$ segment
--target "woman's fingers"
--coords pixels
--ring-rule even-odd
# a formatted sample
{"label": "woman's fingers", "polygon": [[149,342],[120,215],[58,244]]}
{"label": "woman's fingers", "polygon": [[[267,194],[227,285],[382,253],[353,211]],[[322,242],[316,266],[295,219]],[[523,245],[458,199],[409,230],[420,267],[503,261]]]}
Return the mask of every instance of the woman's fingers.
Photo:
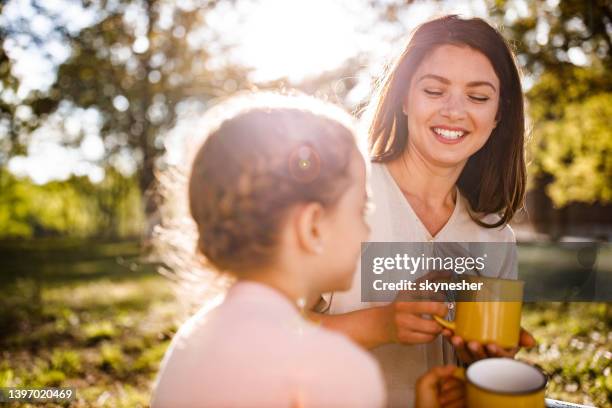
{"label": "woman's fingers", "polygon": [[438,323],[433,320],[425,319],[419,316],[412,314],[397,314],[396,317],[396,323],[399,329],[405,329],[412,330],[416,332],[424,333],[429,334],[433,334],[437,335],[442,331],[442,327]]}
{"label": "woman's fingers", "polygon": [[444,329],[441,333],[451,342],[460,360],[468,364],[478,360],[490,357],[500,357],[513,358],[522,346],[528,348],[536,346],[536,342],[533,336],[525,330],[521,328],[519,347],[509,349],[505,349],[495,344],[488,344],[484,345],[474,341],[466,342],[461,337],[456,335],[450,330]]}
{"label": "woman's fingers", "polygon": [[457,336],[451,336],[450,341],[454,348],[458,358],[463,362],[467,364],[472,363],[473,359],[470,353],[465,347],[465,343],[461,337]]}
{"label": "woman's fingers", "polygon": [[403,330],[398,332],[397,336],[399,342],[407,344],[422,344],[432,342],[436,337],[436,335],[415,332],[411,330]]}
{"label": "woman's fingers", "polygon": [[470,341],[469,343],[468,341],[468,348],[475,360],[478,360],[483,359],[488,357],[483,344],[474,341]]}
{"label": "woman's fingers", "polygon": [[444,302],[395,302],[391,305],[393,312],[393,323],[395,327],[395,335],[398,342],[410,344],[427,343],[433,341],[438,334],[443,330],[443,327],[433,319],[424,318],[423,315],[432,315],[445,316],[448,310]]}
{"label": "woman's fingers", "polygon": [[481,359],[487,358],[488,356],[483,345],[477,342],[472,341],[466,342],[459,336],[452,336],[450,340],[460,360],[468,364]]}
{"label": "woman's fingers", "polygon": [[502,357],[513,358],[518,351],[520,351],[519,350],[518,346],[517,348],[505,349],[497,345],[493,344],[490,344],[486,346],[487,353],[489,357]]}
{"label": "woman's fingers", "polygon": [[521,329],[519,343],[520,348],[521,347],[528,348],[528,349],[533,347],[537,345],[537,343],[534,337],[527,331],[522,328]]}
{"label": "woman's fingers", "polygon": [[441,302],[428,302],[425,301],[421,302],[395,302],[396,313],[426,314],[431,315],[437,315],[440,317],[444,317],[448,312],[448,308],[445,303]]}
{"label": "woman's fingers", "polygon": [[521,347],[530,348],[535,346],[536,342],[534,338],[530,333],[523,329],[521,329],[519,343],[519,347],[509,348],[511,349],[505,349],[495,344],[490,344],[485,347],[489,356],[513,358],[520,349]]}
{"label": "woman's fingers", "polygon": [[450,337],[450,341],[454,348],[459,358],[466,363],[471,363],[478,360],[491,357],[500,357],[513,358],[519,350],[518,348],[505,349],[495,344],[486,344],[486,345],[473,341],[467,342],[459,336],[454,335]]}
{"label": "woman's fingers", "polygon": [[444,328],[441,333],[443,336],[450,339],[453,335],[455,333],[451,330],[446,328]]}

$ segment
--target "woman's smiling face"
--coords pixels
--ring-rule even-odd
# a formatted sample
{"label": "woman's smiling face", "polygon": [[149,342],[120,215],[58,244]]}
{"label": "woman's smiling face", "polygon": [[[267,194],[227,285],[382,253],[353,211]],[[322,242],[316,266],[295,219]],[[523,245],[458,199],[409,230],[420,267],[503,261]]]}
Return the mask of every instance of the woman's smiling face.
{"label": "woman's smiling face", "polygon": [[423,60],[413,76],[410,87],[403,103],[403,109],[408,119],[408,147],[430,164],[435,166],[450,167],[461,166],[486,143],[496,124],[496,115],[498,110],[500,89],[499,80],[488,58],[483,54],[471,48],[451,45],[442,45],[437,48]]}

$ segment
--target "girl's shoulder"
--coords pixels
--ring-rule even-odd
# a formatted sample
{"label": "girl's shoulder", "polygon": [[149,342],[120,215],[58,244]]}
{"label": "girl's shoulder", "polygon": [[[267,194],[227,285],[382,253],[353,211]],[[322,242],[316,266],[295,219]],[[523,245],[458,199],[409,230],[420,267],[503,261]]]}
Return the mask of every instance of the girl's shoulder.
{"label": "girl's shoulder", "polygon": [[[311,389],[311,395],[316,397],[321,403],[316,405],[349,406],[364,407],[384,406],[386,395],[382,372],[377,362],[370,354],[344,335],[321,327],[317,327],[307,346],[301,350],[301,354],[306,361],[300,362],[302,368],[309,366],[312,370],[304,369],[300,371],[299,380],[307,389]],[[330,379],[333,379],[333,387],[330,389]],[[367,387],[362,386],[367,383]]]}
{"label": "girl's shoulder", "polygon": [[348,359],[352,361],[362,363],[360,364],[376,372],[377,365],[373,357],[367,352],[350,339],[343,334],[336,332],[320,326],[316,326],[315,332],[315,336],[318,340],[316,343],[312,341],[311,345],[315,346],[318,342],[318,347],[327,350],[326,357],[332,355],[338,358],[338,361],[345,361]]}

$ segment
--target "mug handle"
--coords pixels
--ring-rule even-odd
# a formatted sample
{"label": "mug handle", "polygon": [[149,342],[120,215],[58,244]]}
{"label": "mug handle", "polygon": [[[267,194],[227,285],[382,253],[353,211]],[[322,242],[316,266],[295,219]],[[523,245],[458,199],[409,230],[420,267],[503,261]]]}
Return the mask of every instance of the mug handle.
{"label": "mug handle", "polygon": [[452,322],[444,319],[436,315],[433,315],[433,317],[439,324],[448,329],[455,331],[456,327],[455,322]]}

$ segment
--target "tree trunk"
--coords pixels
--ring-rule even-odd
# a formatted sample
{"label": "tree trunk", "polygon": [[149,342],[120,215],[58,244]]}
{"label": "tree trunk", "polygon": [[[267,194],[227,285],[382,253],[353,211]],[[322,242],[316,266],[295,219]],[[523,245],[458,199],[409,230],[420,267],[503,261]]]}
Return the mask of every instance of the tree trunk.
{"label": "tree trunk", "polygon": [[140,145],[143,156],[142,168],[140,169],[139,180],[140,192],[143,199],[143,206],[145,218],[145,228],[143,237],[145,241],[150,238],[154,228],[159,222],[158,202],[157,198],[155,182],[155,163],[156,157],[155,138],[158,130],[156,126],[151,126],[147,116],[147,112],[152,102],[152,98],[150,85],[147,81],[151,68],[150,64],[151,50],[153,43],[153,31],[154,21],[156,20],[155,11],[152,5],[152,0],[146,1],[146,10],[148,21],[147,37],[150,45],[146,52],[142,54],[141,62],[145,72],[142,91],[141,108],[143,129],[140,138]]}

